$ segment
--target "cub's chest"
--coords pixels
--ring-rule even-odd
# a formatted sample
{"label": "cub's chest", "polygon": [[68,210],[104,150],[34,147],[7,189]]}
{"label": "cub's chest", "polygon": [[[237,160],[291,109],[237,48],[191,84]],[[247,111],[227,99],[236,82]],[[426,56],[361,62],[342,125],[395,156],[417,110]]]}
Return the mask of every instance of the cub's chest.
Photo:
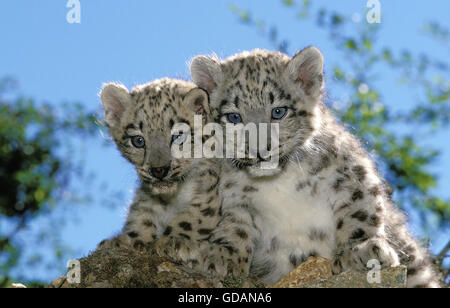
{"label": "cub's chest", "polygon": [[185,211],[190,206],[193,196],[193,192],[194,186],[192,182],[184,182],[181,186],[175,195],[170,199],[166,201],[167,203],[165,206],[166,210],[160,214],[160,218],[163,224],[164,225],[168,225],[171,221],[173,219],[180,214]]}
{"label": "cub's chest", "polygon": [[295,168],[291,168],[286,170],[279,176],[275,178],[256,180],[248,179],[255,190],[247,193],[246,198],[250,199],[253,207],[256,209],[257,217],[255,222],[261,229],[263,237],[262,241],[268,241],[275,237],[283,240],[287,246],[297,246],[304,242],[308,241],[311,233],[320,230],[320,232],[332,235],[334,230],[334,221],[330,204],[330,200],[327,190],[328,184],[326,180],[313,178],[303,175],[301,171]]}

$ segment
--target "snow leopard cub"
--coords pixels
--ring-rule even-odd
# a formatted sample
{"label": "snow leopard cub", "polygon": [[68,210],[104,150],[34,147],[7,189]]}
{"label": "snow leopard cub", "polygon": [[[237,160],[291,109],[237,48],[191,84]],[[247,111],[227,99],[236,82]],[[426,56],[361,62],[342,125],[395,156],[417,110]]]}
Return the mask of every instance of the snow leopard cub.
{"label": "snow leopard cub", "polygon": [[[130,93],[123,85],[111,83],[105,85],[100,94],[105,113],[105,121],[112,137],[123,156],[135,166],[139,176],[140,184],[130,208],[126,223],[120,235],[99,244],[99,248],[114,246],[128,246],[141,249],[149,243],[156,241],[156,249],[159,254],[164,254],[180,260],[195,262],[198,242],[207,238],[218,223],[219,205],[217,194],[220,166],[213,159],[174,158],[171,151],[172,144],[182,147],[194,142],[193,132],[194,114],[202,115],[205,123],[209,117],[208,94],[191,83],[179,80],[162,79],[135,87]],[[186,123],[191,127],[190,131],[173,131],[176,123]]]}
{"label": "snow leopard cub", "polygon": [[[277,169],[265,170],[260,168],[264,155],[256,158],[228,159],[223,162],[219,191],[222,202],[222,220],[212,234],[211,241],[219,245],[227,246],[230,251],[240,256],[240,260],[248,261],[231,264],[232,272],[250,273],[259,276],[267,284],[273,284],[310,256],[321,256],[331,260],[335,274],[348,269],[364,270],[370,259],[377,259],[383,267],[404,264],[408,267],[408,287],[438,287],[439,283],[426,251],[408,234],[403,215],[390,200],[384,181],[378,173],[374,163],[356,138],[340,125],[322,101],[324,82],[322,53],[314,47],[308,47],[290,58],[282,53],[256,50],[235,55],[223,61],[205,56],[196,56],[191,63],[191,74],[195,84],[209,92],[211,111],[215,121],[222,124],[279,123],[279,163]],[[218,272],[227,273],[227,264],[214,252],[208,257]]]}

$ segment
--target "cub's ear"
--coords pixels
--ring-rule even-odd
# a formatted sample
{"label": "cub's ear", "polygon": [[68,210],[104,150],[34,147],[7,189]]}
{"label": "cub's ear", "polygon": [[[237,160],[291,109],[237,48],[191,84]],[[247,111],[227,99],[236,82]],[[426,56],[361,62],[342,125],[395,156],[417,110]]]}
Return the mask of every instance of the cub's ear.
{"label": "cub's ear", "polygon": [[207,123],[210,113],[209,102],[209,98],[208,93],[204,90],[200,88],[194,88],[188,92],[185,96],[183,100],[183,104],[184,104],[193,112],[197,115],[202,115],[203,124]]}
{"label": "cub's ear", "polygon": [[307,95],[314,96],[318,96],[324,85],[323,70],[323,57],[320,51],[316,47],[310,46],[297,53],[289,62],[286,70],[289,78],[294,84],[302,89]]}
{"label": "cub's ear", "polygon": [[100,93],[100,97],[104,108],[105,118],[106,123],[108,127],[116,127],[120,122],[121,117],[131,101],[131,96],[128,90],[124,85],[120,84],[112,83],[104,84],[104,85]]}
{"label": "cub's ear", "polygon": [[190,70],[193,80],[199,87],[204,89],[210,93],[213,91],[222,80],[222,71],[220,66],[220,62],[216,59],[201,55],[194,57],[191,63]]}

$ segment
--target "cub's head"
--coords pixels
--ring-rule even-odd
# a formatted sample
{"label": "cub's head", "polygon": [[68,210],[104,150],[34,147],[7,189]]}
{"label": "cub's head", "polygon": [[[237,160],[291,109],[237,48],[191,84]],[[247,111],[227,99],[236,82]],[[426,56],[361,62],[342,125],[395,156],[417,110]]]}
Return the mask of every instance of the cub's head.
{"label": "cub's head", "polygon": [[[234,164],[240,168],[244,168],[253,176],[268,176],[280,173],[287,161],[296,159],[299,147],[305,144],[318,125],[319,107],[324,86],[323,69],[323,57],[319,50],[314,47],[309,47],[296,54],[292,59],[282,53],[259,50],[241,53],[222,61],[208,56],[198,56],[193,59],[191,66],[191,74],[195,83],[209,93],[211,110],[214,120],[225,126],[227,123],[236,125],[254,123],[258,128],[260,123],[267,123],[266,127],[270,127],[270,123],[278,123],[279,131],[278,136],[280,141],[275,149],[268,146],[269,156],[255,155],[233,160]],[[261,163],[271,155],[276,155],[279,162],[278,167],[268,171],[261,168]],[[260,128],[257,135],[261,134]]]}
{"label": "cub's head", "polygon": [[[182,148],[193,140],[190,135],[193,129],[194,114],[202,115],[205,120],[209,112],[208,95],[204,90],[197,88],[194,84],[178,80],[161,79],[136,87],[130,92],[121,84],[111,83],[105,84],[100,94],[105,114],[105,121],[116,144],[123,155],[127,159],[135,166],[144,189],[148,189],[153,194],[170,194],[176,191],[178,186],[189,174],[192,168],[192,159],[174,157],[171,150],[173,143]],[[191,131],[173,131],[172,128],[179,123],[184,123],[190,126]]]}

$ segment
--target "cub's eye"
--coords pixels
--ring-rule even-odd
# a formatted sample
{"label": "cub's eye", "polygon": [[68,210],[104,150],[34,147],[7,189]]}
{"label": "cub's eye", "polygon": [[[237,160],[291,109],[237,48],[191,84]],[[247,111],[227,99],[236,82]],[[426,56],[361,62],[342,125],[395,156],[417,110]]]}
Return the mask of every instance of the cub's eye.
{"label": "cub's eye", "polygon": [[285,116],[287,112],[287,108],[285,107],[277,107],[272,110],[272,118],[275,119],[281,119]]}
{"label": "cub's eye", "polygon": [[182,145],[186,140],[188,135],[182,132],[181,133],[172,135],[172,143],[174,143],[178,145]]}
{"label": "cub's eye", "polygon": [[228,121],[235,124],[241,123],[242,121],[241,115],[237,113],[230,113],[232,114],[228,114],[227,117]]}
{"label": "cub's eye", "polygon": [[131,139],[132,144],[137,148],[143,148],[145,145],[145,139],[141,136],[133,136]]}

